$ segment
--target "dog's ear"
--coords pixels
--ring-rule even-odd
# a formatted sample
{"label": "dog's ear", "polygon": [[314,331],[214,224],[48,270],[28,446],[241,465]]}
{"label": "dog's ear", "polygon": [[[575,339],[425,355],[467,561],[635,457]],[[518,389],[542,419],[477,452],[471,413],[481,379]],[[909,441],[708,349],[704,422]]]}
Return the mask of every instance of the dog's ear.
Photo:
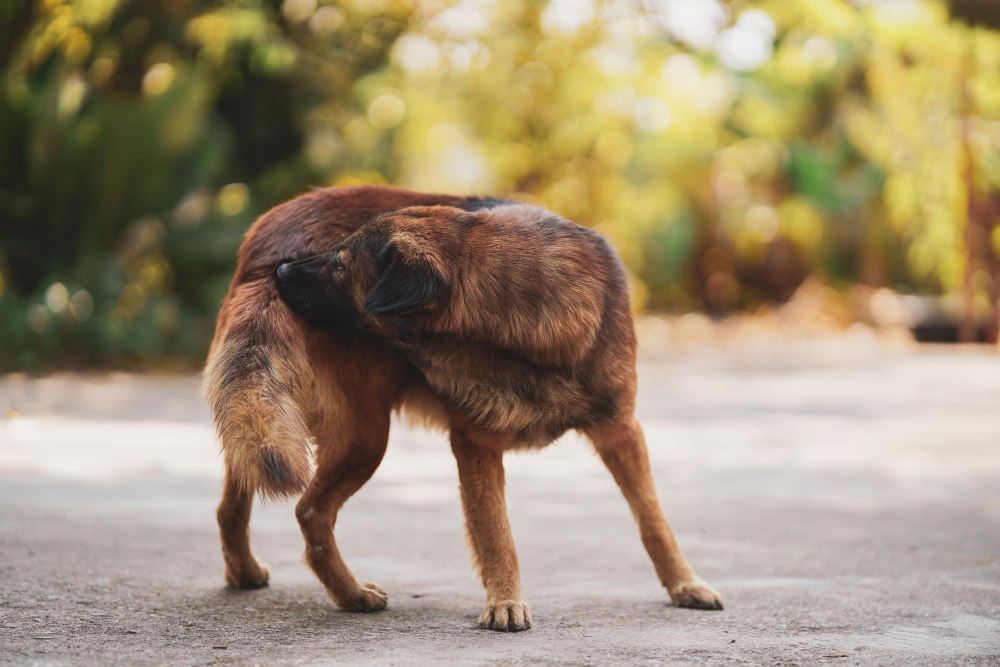
{"label": "dog's ear", "polygon": [[422,261],[409,261],[391,243],[381,251],[376,261],[378,276],[375,284],[364,297],[364,311],[371,316],[404,314],[428,306],[442,294],[442,283],[432,268]]}

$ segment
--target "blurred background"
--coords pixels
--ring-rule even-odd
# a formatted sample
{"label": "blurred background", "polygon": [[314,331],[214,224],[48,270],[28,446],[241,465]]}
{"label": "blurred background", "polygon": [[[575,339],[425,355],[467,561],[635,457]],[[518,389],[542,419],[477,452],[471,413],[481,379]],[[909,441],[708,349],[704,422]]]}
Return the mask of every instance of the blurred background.
{"label": "blurred background", "polygon": [[424,190],[503,195],[541,204],[609,236],[632,274],[636,310],[659,314],[765,318],[795,302],[797,324],[837,329],[860,325],[893,328],[921,340],[996,341],[1000,250],[1000,5],[990,0],[812,0],[804,1],[568,0],[350,1],[304,0],[8,0],[0,4],[0,370],[126,366],[196,367],[202,362],[241,237],[260,212],[315,185],[390,184]]}
{"label": "blurred background", "polygon": [[[0,664],[483,664],[731,664],[967,664],[1000,663],[1000,348],[996,347],[1000,269],[1000,0],[0,0],[0,580]],[[314,186],[388,184],[423,190],[499,195],[542,204],[609,237],[629,269],[640,340],[638,413],[670,521],[700,574],[722,591],[732,612],[701,614],[667,608],[620,492],[590,448],[572,433],[541,455],[507,456],[509,509],[538,626],[513,643],[472,633],[483,596],[465,548],[454,461],[442,435],[394,422],[386,461],[336,522],[350,567],[390,590],[391,610],[377,619],[336,612],[304,561],[291,502],[254,506],[253,545],[271,568],[274,586],[247,595],[224,591],[214,509],[223,472],[214,430],[198,377],[243,233],[263,211]]]}

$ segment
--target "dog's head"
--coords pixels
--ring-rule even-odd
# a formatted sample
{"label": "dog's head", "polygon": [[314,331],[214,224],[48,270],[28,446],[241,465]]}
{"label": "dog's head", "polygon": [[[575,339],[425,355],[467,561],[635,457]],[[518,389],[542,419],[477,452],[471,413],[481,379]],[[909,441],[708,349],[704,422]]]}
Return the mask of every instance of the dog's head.
{"label": "dog's head", "polygon": [[446,305],[452,281],[450,269],[461,250],[461,225],[473,222],[474,216],[457,208],[434,206],[408,208],[380,216],[360,228],[333,252],[283,263],[277,268],[276,279],[280,295],[293,310],[311,322],[328,326],[380,329],[387,320],[428,318],[440,313]]}

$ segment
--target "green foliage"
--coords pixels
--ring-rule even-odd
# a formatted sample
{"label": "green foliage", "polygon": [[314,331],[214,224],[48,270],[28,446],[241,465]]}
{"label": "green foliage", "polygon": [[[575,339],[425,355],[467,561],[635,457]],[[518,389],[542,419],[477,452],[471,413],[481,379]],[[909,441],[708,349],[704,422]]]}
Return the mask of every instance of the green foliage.
{"label": "green foliage", "polygon": [[[391,183],[419,189],[501,194],[540,203],[608,235],[633,273],[637,307],[731,310],[786,297],[807,272],[838,286],[857,281],[923,292],[956,292],[970,280],[983,295],[996,295],[990,243],[1000,185],[1000,39],[995,31],[962,25],[934,0],[874,3],[857,10],[841,0],[704,3],[591,1],[412,3],[406,0],[236,0],[10,0],[0,13],[0,369],[186,359],[197,364],[203,356],[242,234],[259,212],[316,184]],[[984,234],[970,234],[974,210]]]}
{"label": "green foliage", "polygon": [[309,28],[286,7],[284,15],[270,2],[208,3],[84,1],[5,4],[0,117],[0,278],[0,368],[121,363],[160,358],[200,359],[204,353],[243,232],[261,211],[329,178],[328,165],[316,165],[313,126],[338,127],[361,111],[352,93],[353,83],[384,64],[388,48],[406,24],[408,8],[386,4],[376,17],[361,5],[314,10]]}

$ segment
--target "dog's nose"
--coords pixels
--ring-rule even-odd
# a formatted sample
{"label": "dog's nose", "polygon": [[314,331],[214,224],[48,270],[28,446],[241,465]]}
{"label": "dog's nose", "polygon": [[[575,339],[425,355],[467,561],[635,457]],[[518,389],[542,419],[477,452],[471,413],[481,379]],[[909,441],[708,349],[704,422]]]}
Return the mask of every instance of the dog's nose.
{"label": "dog's nose", "polygon": [[284,280],[288,279],[291,274],[292,270],[290,263],[285,262],[279,265],[276,271],[276,273],[278,280]]}

